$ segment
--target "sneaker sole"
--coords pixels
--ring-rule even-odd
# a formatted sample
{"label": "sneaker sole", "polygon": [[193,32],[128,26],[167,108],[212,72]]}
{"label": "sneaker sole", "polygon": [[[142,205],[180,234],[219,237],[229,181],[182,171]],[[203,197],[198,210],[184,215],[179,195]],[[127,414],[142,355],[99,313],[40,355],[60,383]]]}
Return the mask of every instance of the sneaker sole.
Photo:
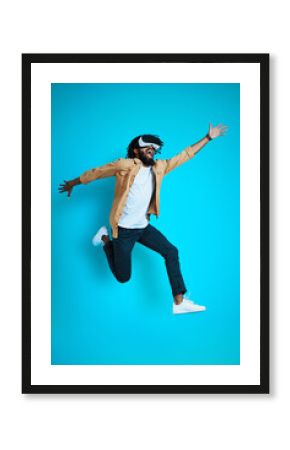
{"label": "sneaker sole", "polygon": [[202,309],[193,311],[183,311],[177,312],[173,311],[174,316],[175,315],[182,314],[195,313],[202,312],[206,310],[206,308]]}

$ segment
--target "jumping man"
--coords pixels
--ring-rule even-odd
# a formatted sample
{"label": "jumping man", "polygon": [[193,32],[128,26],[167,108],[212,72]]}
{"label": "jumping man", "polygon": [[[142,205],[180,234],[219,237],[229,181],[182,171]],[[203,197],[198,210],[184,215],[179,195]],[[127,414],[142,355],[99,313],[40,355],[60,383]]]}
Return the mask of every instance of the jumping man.
{"label": "jumping man", "polygon": [[167,273],[173,296],[173,314],[179,314],[197,312],[206,309],[183,296],[187,291],[181,272],[177,247],[170,243],[164,235],[149,223],[151,213],[159,217],[160,209],[160,190],[163,177],[171,171],[190,159],[210,141],[225,134],[227,127],[222,125],[214,127],[210,124],[208,134],[196,143],[187,147],[172,158],[154,160],[155,154],[160,153],[163,143],[158,136],[148,134],[138,136],[131,141],[128,147],[127,158],[121,158],[99,167],[94,168],[84,173],[79,177],[70,181],[64,181],[59,188],[60,193],[67,192],[69,198],[75,185],[86,184],[92,181],[106,177],[115,176],[116,180],[115,194],[110,214],[110,222],[112,233],[112,239],[109,238],[109,233],[106,227],[102,226],[93,238],[92,243],[96,246],[102,246],[108,261],[110,269],[117,280],[122,283],[129,281],[131,274],[131,255],[134,245],[138,242],[162,255],[165,261]]}

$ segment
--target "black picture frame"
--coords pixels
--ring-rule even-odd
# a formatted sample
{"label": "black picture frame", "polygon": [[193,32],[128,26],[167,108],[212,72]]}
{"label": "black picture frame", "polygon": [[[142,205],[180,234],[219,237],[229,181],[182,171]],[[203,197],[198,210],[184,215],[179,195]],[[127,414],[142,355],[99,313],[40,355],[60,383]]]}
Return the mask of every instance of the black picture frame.
{"label": "black picture frame", "polygon": [[[22,54],[22,207],[22,393],[57,393],[114,394],[118,393],[143,394],[248,394],[269,393],[269,58],[269,54],[180,54]],[[31,381],[31,64],[60,63],[64,64],[77,63],[120,63],[199,63],[213,64],[220,63],[232,63],[259,64],[260,68],[260,250],[260,383],[256,385],[119,385],[33,385]]]}

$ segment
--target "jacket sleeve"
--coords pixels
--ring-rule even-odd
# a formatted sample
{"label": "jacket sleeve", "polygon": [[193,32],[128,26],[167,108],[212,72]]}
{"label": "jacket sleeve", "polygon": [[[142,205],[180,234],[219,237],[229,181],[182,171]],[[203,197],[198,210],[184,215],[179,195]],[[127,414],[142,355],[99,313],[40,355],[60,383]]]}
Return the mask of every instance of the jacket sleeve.
{"label": "jacket sleeve", "polygon": [[164,173],[165,175],[182,164],[192,159],[195,154],[192,147],[188,146],[182,151],[176,155],[169,159],[165,160],[166,163],[165,167],[165,171]]}
{"label": "jacket sleeve", "polygon": [[85,172],[80,176],[80,180],[82,184],[86,184],[90,182],[95,180],[113,176],[121,169],[122,169],[122,158],[121,158],[107,164],[92,169]]}

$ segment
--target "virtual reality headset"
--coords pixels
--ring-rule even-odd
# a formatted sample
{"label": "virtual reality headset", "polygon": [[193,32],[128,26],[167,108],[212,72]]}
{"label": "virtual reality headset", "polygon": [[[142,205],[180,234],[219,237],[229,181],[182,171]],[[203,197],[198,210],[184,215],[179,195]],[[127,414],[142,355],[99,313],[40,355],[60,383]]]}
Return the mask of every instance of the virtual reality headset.
{"label": "virtual reality headset", "polygon": [[160,153],[160,145],[159,145],[155,143],[150,142],[146,142],[140,137],[138,141],[138,144],[140,148],[149,147],[153,147],[156,153]]}

